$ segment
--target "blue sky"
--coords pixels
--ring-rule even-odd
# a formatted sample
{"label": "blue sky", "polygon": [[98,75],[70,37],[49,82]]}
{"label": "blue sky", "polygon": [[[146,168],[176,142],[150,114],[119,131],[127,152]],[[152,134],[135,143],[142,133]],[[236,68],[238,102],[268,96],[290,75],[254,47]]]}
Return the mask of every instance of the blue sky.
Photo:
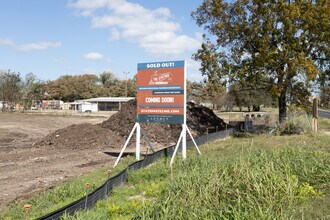
{"label": "blue sky", "polygon": [[202,77],[198,69],[199,64],[191,60],[191,55],[199,48],[202,41],[203,29],[198,27],[189,14],[201,4],[203,0],[56,0],[2,0],[0,10],[0,69],[20,72],[23,76],[31,71],[43,80],[53,80],[62,75],[78,75],[87,73],[98,74],[104,71],[114,72],[120,80],[125,78],[124,72],[130,72],[128,77],[132,78],[137,70],[137,63],[142,63],[152,61],[181,60],[187,60],[187,78],[198,82]]}

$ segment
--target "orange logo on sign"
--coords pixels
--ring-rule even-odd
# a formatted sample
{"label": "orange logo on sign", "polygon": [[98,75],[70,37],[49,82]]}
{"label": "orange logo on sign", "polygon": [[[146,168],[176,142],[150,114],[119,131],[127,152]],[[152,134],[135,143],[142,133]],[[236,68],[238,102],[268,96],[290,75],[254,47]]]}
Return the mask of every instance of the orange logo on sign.
{"label": "orange logo on sign", "polygon": [[151,75],[151,79],[149,83],[149,85],[165,85],[172,81],[172,74],[171,72],[161,73],[157,73],[157,71],[155,71],[154,74]]}

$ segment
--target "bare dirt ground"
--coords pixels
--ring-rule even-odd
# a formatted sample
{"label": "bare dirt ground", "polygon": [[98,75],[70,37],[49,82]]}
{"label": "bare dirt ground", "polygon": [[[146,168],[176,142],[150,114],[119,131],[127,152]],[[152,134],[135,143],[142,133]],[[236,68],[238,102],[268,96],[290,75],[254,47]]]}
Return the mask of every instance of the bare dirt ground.
{"label": "bare dirt ground", "polygon": [[0,211],[11,201],[17,198],[25,197],[32,193],[49,187],[78,175],[86,173],[100,167],[109,166],[113,163],[114,158],[103,153],[100,149],[90,148],[77,149],[33,146],[36,142],[48,134],[65,127],[75,124],[88,123],[96,124],[108,119],[105,117],[90,117],[68,116],[42,115],[34,114],[0,113]]}
{"label": "bare dirt ground", "polygon": [[[10,202],[17,198],[24,198],[37,191],[44,190],[60,182],[66,181],[76,176],[84,174],[99,168],[112,166],[115,158],[110,156],[104,152],[116,152],[120,151],[136,121],[136,99],[126,103],[119,112],[108,117],[90,117],[68,116],[9,113],[0,113],[0,211]],[[189,103],[187,107],[187,124],[194,136],[199,136],[210,130],[225,130],[228,126],[208,108]],[[156,149],[175,144],[180,134],[181,125],[154,124],[142,124],[141,126]],[[134,139],[133,137],[126,151],[134,151]],[[141,139],[141,152],[146,152],[146,143]]]}

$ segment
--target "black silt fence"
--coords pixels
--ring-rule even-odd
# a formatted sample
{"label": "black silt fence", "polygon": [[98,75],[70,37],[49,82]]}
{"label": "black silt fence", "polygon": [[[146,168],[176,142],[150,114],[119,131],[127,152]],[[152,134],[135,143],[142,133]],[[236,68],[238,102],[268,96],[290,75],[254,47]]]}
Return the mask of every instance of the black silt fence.
{"label": "black silt fence", "polygon": [[[118,187],[127,181],[127,175],[129,170],[136,170],[147,166],[151,164],[158,159],[164,156],[173,156],[175,146],[171,146],[145,156],[143,160],[140,160],[133,163],[119,173],[114,176],[110,178],[102,185],[92,192],[88,194],[87,199],[84,197],[65,206],[59,209],[41,217],[37,220],[59,220],[63,214],[73,215],[75,211],[93,208],[98,201],[106,198],[112,191],[114,187]],[[233,127],[230,129],[204,135],[195,139],[195,142],[200,145],[209,141],[225,138],[232,134],[234,131]],[[194,147],[193,140],[187,140],[187,148]]]}

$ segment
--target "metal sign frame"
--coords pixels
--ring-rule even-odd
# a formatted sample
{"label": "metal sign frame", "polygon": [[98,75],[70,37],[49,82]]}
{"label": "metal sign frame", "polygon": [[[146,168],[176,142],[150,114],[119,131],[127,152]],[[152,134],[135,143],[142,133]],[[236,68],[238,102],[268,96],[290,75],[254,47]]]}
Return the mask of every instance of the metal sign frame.
{"label": "metal sign frame", "polygon": [[[138,64],[138,80],[137,89],[141,91],[150,91],[157,96],[152,96],[148,93],[150,97],[160,97],[159,99],[155,99],[156,104],[151,104],[149,105],[140,100],[139,94],[144,94],[144,92],[138,92],[137,103],[137,120],[116,161],[114,167],[118,164],[120,159],[126,148],[135,130],[136,132],[136,160],[140,160],[140,143],[141,129],[140,122],[147,123],[157,122],[144,120],[149,117],[144,115],[144,116],[139,118],[140,107],[147,108],[145,109],[156,107],[160,109],[165,108],[177,108],[183,106],[183,117],[174,117],[174,120],[167,121],[165,120],[156,121],[158,122],[168,124],[181,124],[182,129],[173,154],[170,163],[170,167],[174,163],[174,159],[179,147],[179,146],[182,141],[182,157],[184,160],[187,156],[187,149],[186,145],[187,137],[187,131],[190,136],[199,154],[201,153],[186,123],[187,118],[186,115],[187,108],[186,99],[186,61],[167,61],[163,62],[156,62],[144,63]],[[172,69],[176,67],[177,63],[179,67],[183,67],[183,78],[178,78],[173,78],[169,79],[171,72],[167,72],[166,75],[153,75],[154,79],[150,79],[146,77],[139,81],[139,70],[149,69],[157,74],[157,68],[167,68]],[[174,105],[162,105],[161,101],[162,95],[166,95],[170,94],[174,97],[173,98]],[[175,96],[178,97],[180,96],[183,95],[183,103],[175,103]],[[181,84],[175,85],[171,84],[173,79],[174,79],[174,82],[183,82],[183,89]],[[161,119],[162,115],[165,117],[171,117],[171,115],[164,114],[157,114]],[[148,140],[146,133],[142,132],[144,138]],[[162,91],[159,93],[154,93],[153,89]],[[167,113],[172,111],[161,111],[161,110],[157,112]],[[180,118],[180,123],[176,123],[176,119]],[[148,141],[149,146],[153,149],[152,144]],[[146,76],[151,75],[150,72],[147,72]],[[146,83],[146,80],[150,80],[150,83]],[[177,115],[181,116],[179,111]],[[142,81],[144,83],[138,83]]]}

